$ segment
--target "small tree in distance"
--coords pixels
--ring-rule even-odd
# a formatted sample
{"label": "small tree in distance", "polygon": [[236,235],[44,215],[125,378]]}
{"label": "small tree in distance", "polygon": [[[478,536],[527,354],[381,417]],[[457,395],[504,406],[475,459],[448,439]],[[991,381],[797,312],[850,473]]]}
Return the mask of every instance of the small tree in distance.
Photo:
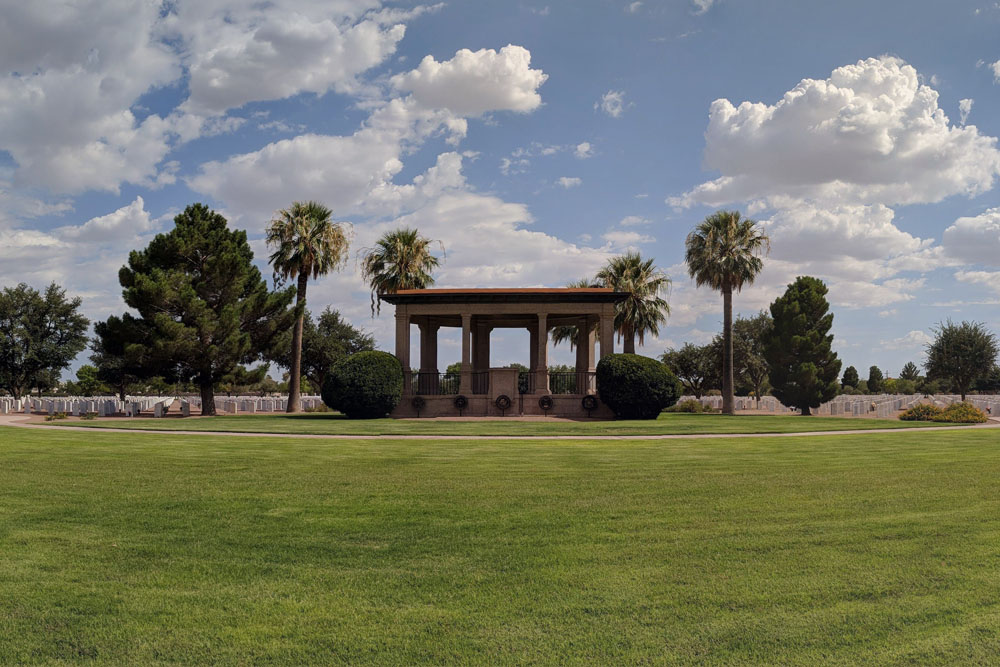
{"label": "small tree in distance", "polygon": [[912,362],[907,362],[901,370],[899,378],[902,380],[906,380],[916,382],[920,379],[919,368]]}
{"label": "small tree in distance", "polygon": [[927,359],[925,366],[929,379],[945,379],[950,381],[954,389],[960,393],[963,402],[976,380],[988,374],[996,360],[998,351],[996,337],[981,323],[964,321],[957,325],[950,320],[940,324],[933,331],[936,337],[926,347]]}
{"label": "small tree in distance", "polygon": [[867,383],[869,393],[874,394],[882,393],[883,390],[884,378],[883,374],[879,368],[873,365],[869,370],[869,375]]}
{"label": "small tree in distance", "polygon": [[670,349],[663,353],[660,359],[667,367],[681,382],[685,390],[697,398],[701,398],[709,389],[713,388],[714,362],[711,356],[712,346],[697,346],[686,342],[679,350]]}
{"label": "small tree in distance", "polygon": [[853,366],[848,366],[844,372],[843,377],[841,382],[842,386],[846,388],[849,387],[853,389],[857,389],[860,381],[859,375],[857,369]]}
{"label": "small tree in distance", "polygon": [[799,408],[804,416],[810,415],[813,408],[837,395],[841,362],[832,348],[833,335],[828,334],[833,321],[826,298],[827,288],[819,279],[807,276],[798,278],[770,307],[773,324],[765,349],[765,357],[769,363],[772,392],[783,404]]}

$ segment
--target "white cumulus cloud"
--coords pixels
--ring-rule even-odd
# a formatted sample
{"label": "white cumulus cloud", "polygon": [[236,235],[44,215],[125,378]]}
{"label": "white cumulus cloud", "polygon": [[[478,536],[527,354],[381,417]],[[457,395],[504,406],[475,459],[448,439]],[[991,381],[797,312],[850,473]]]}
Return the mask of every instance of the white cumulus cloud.
{"label": "white cumulus cloud", "polygon": [[749,199],[779,196],[837,202],[900,204],[935,202],[954,194],[976,195],[992,188],[1000,171],[1000,155],[994,137],[981,136],[975,126],[953,126],[938,105],[938,93],[920,82],[916,70],[897,58],[885,56],[838,68],[825,80],[804,79],[775,104],[744,102],[736,106],[724,98],[712,102],[706,138],[705,165],[722,173],[719,178],[702,184],[682,196],[668,200],[677,207],[698,204],[716,205]]}
{"label": "white cumulus cloud", "polygon": [[440,63],[431,56],[426,56],[415,70],[392,77],[392,85],[399,90],[410,92],[419,103],[427,108],[446,109],[460,116],[478,116],[488,111],[508,110],[518,112],[530,112],[542,104],[538,89],[548,77],[540,70],[530,68],[531,54],[526,48],[509,44],[498,51],[491,49],[481,49],[474,52],[467,49],[459,50],[452,59]]}
{"label": "white cumulus cloud", "polygon": [[557,184],[563,188],[568,189],[580,186],[582,183],[582,179],[578,177],[568,177],[564,176],[557,179]]}
{"label": "white cumulus cloud", "polygon": [[625,108],[624,91],[608,90],[599,101],[594,104],[594,108],[602,111],[609,116],[613,118],[619,118],[622,114]]}
{"label": "white cumulus cloud", "polygon": [[991,208],[977,216],[959,218],[944,231],[942,245],[949,256],[964,262],[1000,267],[1000,208]]}

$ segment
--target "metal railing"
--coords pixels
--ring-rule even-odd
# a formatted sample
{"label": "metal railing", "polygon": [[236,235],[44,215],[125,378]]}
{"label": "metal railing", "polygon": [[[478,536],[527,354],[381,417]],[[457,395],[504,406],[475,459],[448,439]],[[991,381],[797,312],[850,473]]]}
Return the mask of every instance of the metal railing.
{"label": "metal railing", "polygon": [[487,394],[489,391],[489,371],[476,371],[471,374],[472,393],[475,395],[478,394]]}
{"label": "metal railing", "polygon": [[596,372],[554,372],[549,374],[549,388],[551,394],[584,394],[596,390]]}
{"label": "metal railing", "polygon": [[459,374],[419,372],[415,372],[411,374],[411,389],[412,393],[420,395],[444,395],[457,394],[460,386],[460,378]]}

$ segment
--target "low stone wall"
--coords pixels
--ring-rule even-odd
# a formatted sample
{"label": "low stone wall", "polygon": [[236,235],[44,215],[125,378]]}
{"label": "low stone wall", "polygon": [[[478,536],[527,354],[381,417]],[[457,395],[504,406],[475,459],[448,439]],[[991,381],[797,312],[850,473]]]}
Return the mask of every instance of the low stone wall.
{"label": "low stone wall", "polygon": [[[553,406],[547,413],[539,405],[540,394],[516,394],[511,397],[511,408],[503,411],[496,407],[494,398],[487,395],[475,395],[467,397],[468,407],[460,411],[455,406],[455,395],[431,395],[421,396],[424,404],[419,413],[419,417],[478,417],[547,416],[574,419],[590,418],[599,419],[612,419],[613,415],[609,408],[598,400],[597,408],[588,413],[582,406],[583,395],[551,395]],[[397,408],[390,415],[394,418],[418,418],[418,412],[413,406],[413,396],[404,396]]]}

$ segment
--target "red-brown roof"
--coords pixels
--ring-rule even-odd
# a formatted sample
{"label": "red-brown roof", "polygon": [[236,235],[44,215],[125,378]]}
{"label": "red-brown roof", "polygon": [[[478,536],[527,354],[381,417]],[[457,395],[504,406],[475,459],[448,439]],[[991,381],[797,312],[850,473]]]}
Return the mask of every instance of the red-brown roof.
{"label": "red-brown roof", "polygon": [[394,293],[379,294],[382,300],[395,304],[430,303],[485,303],[508,302],[552,303],[566,302],[615,303],[627,299],[627,293],[617,292],[609,288],[481,288],[439,289],[426,289],[400,290]]}

